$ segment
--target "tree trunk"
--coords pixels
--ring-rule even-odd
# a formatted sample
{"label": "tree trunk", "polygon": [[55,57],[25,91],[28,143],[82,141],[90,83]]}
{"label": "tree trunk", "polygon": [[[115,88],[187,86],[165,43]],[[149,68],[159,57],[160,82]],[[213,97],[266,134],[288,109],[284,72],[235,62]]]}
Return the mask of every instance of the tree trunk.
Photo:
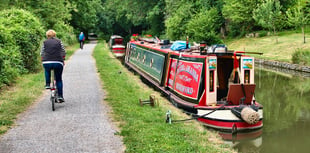
{"label": "tree trunk", "polygon": [[302,32],[304,40],[304,43],[306,43],[305,33],[304,30],[304,26],[302,26]]}
{"label": "tree trunk", "polygon": [[278,43],[278,39],[275,26],[273,27],[275,38],[276,36],[276,43]]}

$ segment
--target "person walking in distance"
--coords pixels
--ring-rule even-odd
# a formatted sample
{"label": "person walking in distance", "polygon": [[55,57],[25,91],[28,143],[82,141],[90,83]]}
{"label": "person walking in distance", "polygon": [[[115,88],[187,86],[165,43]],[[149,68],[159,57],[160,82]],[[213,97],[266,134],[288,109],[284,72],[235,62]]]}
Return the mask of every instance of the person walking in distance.
{"label": "person walking in distance", "polygon": [[45,33],[47,38],[43,43],[43,44],[40,55],[41,55],[42,61],[43,66],[45,70],[45,78],[46,84],[45,88],[50,90],[51,76],[51,70],[53,69],[55,74],[56,84],[57,89],[58,93],[58,97],[57,98],[59,102],[64,102],[63,93],[63,86],[62,75],[65,57],[66,56],[66,52],[64,46],[61,41],[61,40],[56,38],[56,32],[53,30],[49,30]]}
{"label": "person walking in distance", "polygon": [[83,49],[83,45],[85,40],[85,37],[83,32],[81,32],[79,36],[80,48]]}

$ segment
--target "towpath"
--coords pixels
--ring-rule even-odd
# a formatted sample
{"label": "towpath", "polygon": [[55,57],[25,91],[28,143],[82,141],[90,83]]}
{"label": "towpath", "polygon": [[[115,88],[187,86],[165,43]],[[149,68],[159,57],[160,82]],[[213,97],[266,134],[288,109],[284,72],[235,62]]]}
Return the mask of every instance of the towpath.
{"label": "towpath", "polygon": [[49,91],[45,92],[44,96],[27,111],[19,116],[16,122],[16,125],[0,138],[0,153],[63,153],[94,152],[117,153],[125,151],[121,138],[115,134],[117,131],[109,118],[108,113],[109,109],[103,101],[104,94],[96,70],[95,62],[92,57],[92,53],[96,43],[84,44],[84,49],[76,51],[69,61],[66,63],[63,75],[64,87],[64,97],[67,102],[60,104],[56,104],[56,110],[53,112],[51,108],[51,104],[49,100]]}

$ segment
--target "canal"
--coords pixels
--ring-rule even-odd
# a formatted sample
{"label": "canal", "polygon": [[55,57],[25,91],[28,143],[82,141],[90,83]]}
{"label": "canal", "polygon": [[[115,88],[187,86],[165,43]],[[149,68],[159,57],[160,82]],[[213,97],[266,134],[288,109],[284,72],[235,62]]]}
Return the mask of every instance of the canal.
{"label": "canal", "polygon": [[264,68],[260,66],[255,66],[257,67],[255,74],[256,89],[255,94],[256,100],[260,102],[264,106],[263,119],[264,127],[260,130],[244,133],[239,133],[235,135],[220,133],[227,144],[229,144],[239,152],[245,153],[249,152],[262,153],[310,153],[310,79],[309,74],[302,74],[286,72],[287,71],[282,72]]}

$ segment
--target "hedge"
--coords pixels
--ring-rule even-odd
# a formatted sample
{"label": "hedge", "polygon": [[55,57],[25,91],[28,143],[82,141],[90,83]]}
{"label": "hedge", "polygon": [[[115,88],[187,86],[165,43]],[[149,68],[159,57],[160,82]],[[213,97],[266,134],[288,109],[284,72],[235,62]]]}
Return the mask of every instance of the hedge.
{"label": "hedge", "polygon": [[37,70],[38,66],[39,53],[38,51],[40,47],[42,39],[43,39],[44,35],[44,31],[40,22],[39,19],[29,12],[21,9],[11,9],[7,10],[4,10],[0,12],[0,24],[7,28],[9,33],[12,35],[16,45],[19,47],[19,50],[22,56],[22,59],[24,68],[30,71],[34,71]]}
{"label": "hedge", "polygon": [[39,49],[44,35],[44,31],[40,22],[36,17],[29,12],[20,9],[16,9],[12,9],[4,10],[0,11],[0,74],[0,88],[5,84],[9,85],[18,76],[22,73],[36,71],[39,67]]}

